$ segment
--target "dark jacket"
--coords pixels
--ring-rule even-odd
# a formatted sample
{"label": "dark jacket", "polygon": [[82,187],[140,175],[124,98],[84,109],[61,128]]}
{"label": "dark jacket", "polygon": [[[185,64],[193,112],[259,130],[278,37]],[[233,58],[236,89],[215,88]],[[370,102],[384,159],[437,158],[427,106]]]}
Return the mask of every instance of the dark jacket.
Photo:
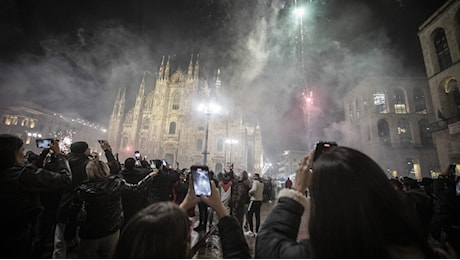
{"label": "dark jacket", "polygon": [[[143,179],[136,184],[129,184],[123,179],[116,176],[111,176],[97,181],[87,182],[81,185],[76,190],[76,195],[70,207],[69,220],[69,227],[75,227],[76,217],[79,211],[81,205],[84,201],[87,214],[86,221],[80,224],[80,229],[79,234],[82,239],[95,239],[107,236],[120,229],[123,219],[121,196],[122,191],[128,190],[140,192],[144,191],[152,178],[148,176]],[[66,239],[72,237],[74,231],[67,231]]]}
{"label": "dark jacket", "polygon": [[165,170],[160,170],[157,176],[155,176],[149,188],[148,195],[148,202],[153,203],[161,201],[173,201],[173,186],[175,182],[179,180],[179,175],[175,170],[167,172],[163,171]]}
{"label": "dark jacket", "polygon": [[64,188],[58,210],[57,215],[57,223],[65,223],[68,218],[68,212],[70,204],[73,199],[75,194],[74,192],[75,188],[83,183],[83,181],[87,180],[86,170],[86,166],[89,160],[89,158],[84,154],[70,153],[67,155],[72,175],[72,182]]}
{"label": "dark jacket", "polygon": [[3,210],[0,211],[0,217],[1,223],[0,234],[7,234],[15,231],[15,229],[26,224],[41,208],[39,197],[39,192],[58,190],[71,182],[70,170],[68,166],[67,161],[63,155],[56,155],[59,172],[48,171],[42,168],[37,168],[33,165],[21,166],[15,166],[0,173],[0,200]]}
{"label": "dark jacket", "polygon": [[289,197],[280,197],[278,202],[264,222],[257,236],[255,251],[255,258],[262,258],[266,259],[275,258],[287,258],[291,259],[296,258],[311,258],[310,249],[306,242],[298,243],[297,241],[297,237],[302,215],[304,211],[304,207],[300,203]]}
{"label": "dark jacket", "polygon": [[238,180],[236,185],[234,189],[232,186],[232,200],[231,198],[232,204],[232,208],[243,208],[247,203],[248,205],[250,197],[249,198],[249,193],[248,193],[250,189],[248,184],[248,180],[247,179],[245,180]]}
{"label": "dark jacket", "polygon": [[241,227],[238,222],[237,219],[231,216],[227,216],[220,219],[217,225],[218,226],[220,238],[222,246],[223,256],[224,259],[232,258],[247,259],[251,258],[248,245],[242,231]]}
{"label": "dark jacket", "polygon": [[1,172],[0,175],[0,204],[3,208],[0,212],[0,240],[1,238],[0,255],[1,258],[27,258],[31,257],[33,227],[41,210],[40,199],[39,192],[58,190],[71,182],[70,170],[68,166],[67,161],[63,155],[56,155],[59,170],[55,172],[36,167],[32,165],[22,166],[14,166]]}
{"label": "dark jacket", "polygon": [[[134,192],[130,190],[122,190],[122,202],[124,215],[125,219],[125,223],[136,213],[147,205],[147,192]],[[122,178],[126,180],[129,184],[137,184],[141,180],[146,177],[146,176],[150,171],[147,169],[140,169],[134,168],[136,169],[127,170],[125,169],[121,171]]]}

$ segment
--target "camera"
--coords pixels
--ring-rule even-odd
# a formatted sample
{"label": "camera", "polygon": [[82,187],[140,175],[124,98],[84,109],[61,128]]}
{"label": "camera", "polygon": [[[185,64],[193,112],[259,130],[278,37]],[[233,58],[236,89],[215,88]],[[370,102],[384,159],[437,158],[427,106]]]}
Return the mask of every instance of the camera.
{"label": "camera", "polygon": [[208,166],[200,165],[194,165],[190,167],[192,175],[194,188],[196,196],[202,196],[200,195],[210,196],[211,194],[211,189],[209,176],[208,172],[209,172]]}
{"label": "camera", "polygon": [[50,148],[51,144],[52,146],[53,141],[54,140],[49,138],[47,139],[36,139],[36,144],[37,148]]}
{"label": "camera", "polygon": [[315,146],[315,149],[313,161],[316,161],[322,153],[330,149],[330,148],[338,146],[336,142],[331,142],[319,141],[321,142],[317,142]]}

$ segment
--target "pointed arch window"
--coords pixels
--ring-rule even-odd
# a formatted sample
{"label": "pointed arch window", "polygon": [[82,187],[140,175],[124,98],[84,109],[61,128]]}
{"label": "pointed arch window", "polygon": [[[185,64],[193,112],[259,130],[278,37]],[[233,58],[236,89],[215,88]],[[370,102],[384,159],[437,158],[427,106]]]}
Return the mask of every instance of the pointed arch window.
{"label": "pointed arch window", "polygon": [[384,119],[380,119],[378,122],[378,132],[380,143],[384,145],[391,145],[390,135],[389,126],[386,120]]}
{"label": "pointed arch window", "polygon": [[179,110],[180,106],[180,98],[181,100],[180,94],[181,93],[177,92],[173,95],[172,104],[172,110]]}
{"label": "pointed arch window", "polygon": [[128,137],[124,136],[126,137],[123,137],[122,142],[122,147],[125,148],[127,146],[128,142]]}
{"label": "pointed arch window", "polygon": [[171,122],[169,126],[169,134],[175,134],[176,130],[176,122]]}
{"label": "pointed arch window", "polygon": [[413,94],[414,104],[415,108],[414,106],[415,113],[420,114],[427,114],[427,112],[425,100],[425,96],[423,91],[420,87],[416,87],[418,88],[415,88]]}
{"label": "pointed arch window", "polygon": [[440,28],[439,28],[434,31],[434,43],[437,56],[439,64],[440,70],[443,70],[447,68],[452,65],[452,62],[449,48],[448,43],[444,29]]}
{"label": "pointed arch window", "polygon": [[355,100],[355,104],[356,118],[358,119],[360,116],[360,110],[359,103],[360,105],[359,100],[358,98],[356,99]]}
{"label": "pointed arch window", "polygon": [[394,104],[394,109],[396,114],[406,114],[407,112],[406,108],[405,97],[404,92],[400,89],[395,89],[393,93],[394,93],[394,100],[393,98]]}
{"label": "pointed arch window", "polygon": [[412,140],[410,126],[407,120],[405,119],[400,119],[399,122],[397,130],[398,130],[398,134],[400,135],[400,143],[403,144],[408,144],[412,143]]}
{"label": "pointed arch window", "polygon": [[223,141],[222,139],[218,139],[217,144],[217,151],[222,152],[223,150]]}
{"label": "pointed arch window", "polygon": [[432,146],[433,143],[431,134],[430,129],[430,125],[426,120],[422,119],[418,122],[420,137],[420,138],[422,146]]}
{"label": "pointed arch window", "polygon": [[203,141],[202,139],[198,139],[196,145],[197,152],[198,151],[202,151],[203,147]]}

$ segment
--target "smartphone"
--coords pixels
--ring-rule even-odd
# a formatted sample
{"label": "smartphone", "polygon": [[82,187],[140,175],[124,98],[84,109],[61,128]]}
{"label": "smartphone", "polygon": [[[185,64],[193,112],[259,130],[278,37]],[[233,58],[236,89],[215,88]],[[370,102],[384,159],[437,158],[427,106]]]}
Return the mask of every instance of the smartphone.
{"label": "smartphone", "polygon": [[194,165],[190,168],[192,176],[194,188],[196,196],[202,196],[200,195],[210,196],[211,194],[211,189],[209,175],[209,170],[207,166],[201,165]]}
{"label": "smartphone", "polygon": [[50,148],[50,147],[52,143],[53,139],[36,139],[36,144],[37,148]]}
{"label": "smartphone", "polygon": [[163,166],[167,166],[167,162],[164,160],[162,160],[162,162]]}
{"label": "smartphone", "polygon": [[140,152],[139,151],[135,151],[134,154],[136,160],[140,160]]}
{"label": "smartphone", "polygon": [[336,142],[326,142],[322,141],[317,143],[316,142],[314,156],[313,161],[316,161],[322,153],[326,151],[332,147],[338,146]]}
{"label": "smartphone", "polygon": [[156,164],[155,166],[154,160],[150,160],[150,165],[151,169],[156,169]]}

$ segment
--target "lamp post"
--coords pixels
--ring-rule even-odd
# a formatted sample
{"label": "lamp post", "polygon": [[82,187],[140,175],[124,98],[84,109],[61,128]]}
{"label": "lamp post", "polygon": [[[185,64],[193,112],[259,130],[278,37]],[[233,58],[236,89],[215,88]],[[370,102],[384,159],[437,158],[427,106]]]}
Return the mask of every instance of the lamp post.
{"label": "lamp post", "polygon": [[207,165],[208,145],[209,125],[209,121],[211,114],[216,114],[220,112],[221,108],[218,104],[210,102],[206,102],[208,103],[201,104],[198,106],[198,110],[206,114],[206,121],[205,140],[205,149],[203,153],[204,155],[203,161],[203,165]]}
{"label": "lamp post", "polygon": [[226,144],[230,144],[230,164],[232,161],[232,145],[238,143],[238,140],[232,139],[226,139],[225,142]]}

